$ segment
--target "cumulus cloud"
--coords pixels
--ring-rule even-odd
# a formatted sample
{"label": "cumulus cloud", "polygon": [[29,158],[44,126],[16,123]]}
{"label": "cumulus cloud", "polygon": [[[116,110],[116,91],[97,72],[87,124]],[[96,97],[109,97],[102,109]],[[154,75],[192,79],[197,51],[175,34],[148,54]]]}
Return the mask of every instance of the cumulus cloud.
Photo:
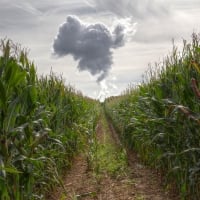
{"label": "cumulus cloud", "polygon": [[75,60],[78,61],[78,66],[77,66],[80,71],[89,71],[93,76],[96,75],[98,76],[97,81],[100,82],[107,77],[111,68],[112,62],[113,64],[112,50],[123,46],[128,38],[134,33],[135,27],[131,19],[126,19],[122,20],[117,23],[115,22],[112,28],[109,28],[105,25],[101,23],[92,24],[88,24],[83,22],[75,16],[68,16],[66,20],[60,27],[57,35],[54,40],[53,47],[54,54],[60,57],[68,55],[72,55]]}

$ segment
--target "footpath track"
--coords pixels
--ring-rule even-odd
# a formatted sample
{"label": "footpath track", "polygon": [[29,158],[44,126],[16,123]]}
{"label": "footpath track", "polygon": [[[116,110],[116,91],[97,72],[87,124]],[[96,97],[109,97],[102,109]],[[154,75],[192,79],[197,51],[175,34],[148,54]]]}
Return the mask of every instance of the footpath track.
{"label": "footpath track", "polygon": [[73,162],[71,170],[67,171],[63,181],[65,190],[62,188],[58,188],[49,195],[48,199],[53,200],[177,200],[179,199],[163,189],[161,178],[156,172],[144,166],[140,161],[136,153],[127,151],[123,149],[117,134],[110,121],[107,120],[104,113],[102,113],[96,129],[97,139],[97,143],[96,159],[92,165],[94,167],[89,166],[88,158],[87,154],[83,154],[76,157]]}

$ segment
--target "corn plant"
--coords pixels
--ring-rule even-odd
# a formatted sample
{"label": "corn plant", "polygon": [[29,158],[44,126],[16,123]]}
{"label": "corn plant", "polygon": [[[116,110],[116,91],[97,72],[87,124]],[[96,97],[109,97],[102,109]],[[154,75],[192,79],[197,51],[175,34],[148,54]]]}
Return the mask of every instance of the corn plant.
{"label": "corn plant", "polygon": [[162,64],[156,64],[155,68],[151,67],[147,72],[141,85],[127,89],[124,95],[114,98],[107,99],[105,103],[105,107],[108,114],[112,119],[114,123],[121,133],[121,138],[127,146],[138,151],[144,162],[160,170],[165,177],[166,186],[171,187],[175,187],[179,192],[182,199],[187,199],[196,200],[200,198],[200,117],[200,43],[200,35],[193,34],[191,43],[183,42],[183,49],[181,53],[174,45],[171,55],[167,56]]}
{"label": "corn plant", "polygon": [[70,86],[66,86],[62,77],[58,77],[52,72],[47,76],[39,77],[36,72],[34,63],[30,62],[26,51],[19,46],[14,44],[11,40],[1,40],[0,47],[1,52],[0,55],[0,199],[5,200],[26,200],[45,199],[45,195],[56,185],[62,185],[62,181],[60,176],[64,169],[69,168],[71,160],[75,153],[84,147],[89,137],[92,137],[88,134],[94,127],[96,122],[95,101],[84,97],[78,92]]}

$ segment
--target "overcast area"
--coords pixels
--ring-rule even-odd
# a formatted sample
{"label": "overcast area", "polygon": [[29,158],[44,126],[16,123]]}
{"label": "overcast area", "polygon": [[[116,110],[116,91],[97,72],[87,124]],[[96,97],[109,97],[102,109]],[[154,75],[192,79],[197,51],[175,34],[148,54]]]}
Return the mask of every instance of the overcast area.
{"label": "overcast area", "polygon": [[172,48],[172,39],[174,39],[176,45],[181,45],[183,38],[189,41],[193,32],[200,32],[200,0],[86,0],[59,0],[55,1],[45,0],[38,1],[24,0],[0,0],[0,38],[6,37],[30,49],[29,58],[35,62],[38,74],[49,74],[51,69],[58,74],[62,74],[66,81],[66,84],[71,84],[85,95],[95,98],[120,94],[130,83],[137,83],[142,80],[142,76],[148,68],[148,63],[161,62],[164,56],[168,54]]}

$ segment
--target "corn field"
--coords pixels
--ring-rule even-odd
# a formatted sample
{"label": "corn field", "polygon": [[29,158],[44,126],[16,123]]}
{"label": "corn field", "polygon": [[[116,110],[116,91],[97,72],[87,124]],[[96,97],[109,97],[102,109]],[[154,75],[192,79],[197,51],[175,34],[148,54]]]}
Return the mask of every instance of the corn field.
{"label": "corn field", "polygon": [[48,76],[38,77],[34,64],[28,59],[26,50],[23,49],[9,40],[1,40],[0,45],[0,200],[28,200],[45,199],[45,195],[56,185],[62,185],[61,176],[63,169],[69,168],[72,160],[73,156],[87,145],[87,141],[93,134],[95,128],[96,118],[96,108],[97,102],[81,95],[81,93],[77,92],[70,86],[65,86],[64,81],[61,77],[56,76],[53,72]]}
{"label": "corn field", "polygon": [[153,67],[149,68],[144,77],[142,84],[136,87],[129,87],[122,96],[108,98],[105,103],[105,108],[108,115],[109,115],[119,132],[122,140],[128,147],[137,151],[144,162],[160,171],[164,178],[163,179],[167,188],[177,190],[180,194],[181,199],[190,200],[196,200],[200,199],[200,35],[193,34],[191,43],[183,41],[183,48],[181,52],[174,46],[171,54],[165,58],[162,64],[157,64]]}

